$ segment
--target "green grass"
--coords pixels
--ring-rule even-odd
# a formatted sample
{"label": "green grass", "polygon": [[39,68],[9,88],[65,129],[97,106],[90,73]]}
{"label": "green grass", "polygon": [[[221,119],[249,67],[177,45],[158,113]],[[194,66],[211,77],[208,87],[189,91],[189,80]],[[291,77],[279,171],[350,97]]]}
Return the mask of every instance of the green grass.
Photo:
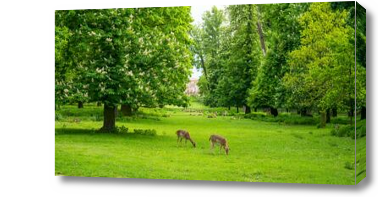
{"label": "green grass", "polygon": [[[270,122],[225,116],[218,116],[214,118],[207,118],[206,109],[210,114],[212,109],[207,109],[196,102],[192,107],[202,111],[195,114],[181,108],[171,107],[160,109],[151,109],[141,108],[136,117],[130,118],[121,117],[117,119],[117,126],[123,126],[128,128],[128,132],[119,134],[101,134],[96,132],[102,125],[101,118],[96,119],[96,114],[101,117],[102,107],[90,106],[86,105],[84,109],[78,109],[74,106],[65,106],[56,112],[62,116],[56,121],[55,150],[55,175],[68,176],[168,179],[228,181],[265,182],[324,184],[354,184],[354,140],[347,137],[336,137],[330,135],[331,125],[324,129],[318,129],[312,125],[285,125],[274,122]],[[208,138],[212,134],[220,134],[228,139],[231,153],[227,156],[216,147],[212,153]],[[197,148],[192,148],[191,144],[177,145],[175,133],[177,129],[184,129],[189,131],[193,139],[197,144]],[[154,129],[158,132],[156,136],[133,134],[134,129]],[[353,163],[351,170],[349,163]]]}
{"label": "green grass", "polygon": [[356,158],[356,182],[359,183],[362,179],[366,177],[366,136],[358,139],[357,138],[356,145],[356,153],[357,151]]}

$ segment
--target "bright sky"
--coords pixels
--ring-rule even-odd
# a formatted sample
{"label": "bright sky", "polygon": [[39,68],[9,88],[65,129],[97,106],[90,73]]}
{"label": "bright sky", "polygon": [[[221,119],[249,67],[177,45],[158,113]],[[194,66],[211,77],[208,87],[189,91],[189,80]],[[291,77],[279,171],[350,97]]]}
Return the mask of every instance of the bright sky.
{"label": "bright sky", "polygon": [[[191,6],[191,14],[193,18],[194,19],[193,24],[201,24],[202,22],[202,16],[205,11],[212,10],[210,9],[214,6],[212,5],[200,5],[202,6],[194,5],[196,6]],[[194,79],[199,79],[199,78],[202,74],[202,69],[198,70],[194,67],[193,66],[192,72],[192,76],[189,78]],[[215,5],[219,8],[223,8],[223,6]]]}

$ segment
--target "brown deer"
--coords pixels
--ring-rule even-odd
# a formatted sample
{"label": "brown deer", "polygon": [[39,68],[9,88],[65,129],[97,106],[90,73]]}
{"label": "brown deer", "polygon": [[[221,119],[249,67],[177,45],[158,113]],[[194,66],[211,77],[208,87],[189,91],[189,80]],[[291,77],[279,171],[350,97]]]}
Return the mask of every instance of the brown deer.
{"label": "brown deer", "polygon": [[177,143],[179,143],[179,140],[181,144],[183,138],[184,140],[185,138],[185,144],[187,143],[187,139],[188,140],[192,143],[193,147],[196,147],[196,143],[191,139],[189,132],[188,132],[184,130],[177,130],[176,133],[178,138],[177,139]]}
{"label": "brown deer", "polygon": [[220,145],[220,152],[223,147],[225,151],[228,156],[229,149],[230,151],[227,140],[223,137],[218,135],[211,135],[209,139],[210,142],[211,140],[211,148],[213,151],[215,143]]}

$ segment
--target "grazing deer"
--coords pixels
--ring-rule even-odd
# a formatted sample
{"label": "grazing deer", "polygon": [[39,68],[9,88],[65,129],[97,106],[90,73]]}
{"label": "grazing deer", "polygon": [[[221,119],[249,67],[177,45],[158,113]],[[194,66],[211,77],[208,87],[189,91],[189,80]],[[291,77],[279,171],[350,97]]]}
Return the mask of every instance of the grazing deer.
{"label": "grazing deer", "polygon": [[181,144],[183,138],[184,140],[185,138],[185,144],[187,143],[187,139],[188,140],[192,143],[193,147],[196,147],[196,143],[191,139],[189,132],[182,130],[177,130],[176,133],[178,138],[177,139],[177,143],[179,143],[179,140]]}
{"label": "grazing deer", "polygon": [[211,148],[213,151],[215,143],[220,145],[220,152],[222,148],[224,148],[227,155],[228,155],[229,149],[228,143],[226,139],[224,137],[217,135],[211,135],[209,139],[210,142],[211,140]]}

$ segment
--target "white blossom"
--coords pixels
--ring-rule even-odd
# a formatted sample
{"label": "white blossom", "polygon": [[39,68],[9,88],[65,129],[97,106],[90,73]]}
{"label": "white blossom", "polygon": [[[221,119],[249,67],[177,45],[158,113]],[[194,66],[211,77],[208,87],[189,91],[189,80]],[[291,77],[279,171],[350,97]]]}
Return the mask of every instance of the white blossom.
{"label": "white blossom", "polygon": [[126,73],[128,76],[133,76],[133,72],[131,71],[130,71]]}

